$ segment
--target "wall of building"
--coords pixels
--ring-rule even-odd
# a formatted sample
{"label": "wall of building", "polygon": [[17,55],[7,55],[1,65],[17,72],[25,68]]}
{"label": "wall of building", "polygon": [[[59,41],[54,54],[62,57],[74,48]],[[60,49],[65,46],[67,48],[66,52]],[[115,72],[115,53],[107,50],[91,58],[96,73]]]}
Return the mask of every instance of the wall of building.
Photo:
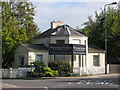
{"label": "wall of building", "polygon": [[93,65],[93,55],[99,55],[99,59],[100,63],[99,61],[100,67],[104,67],[105,65],[105,53],[88,53],[88,60],[87,65],[88,67],[92,67]]}
{"label": "wall of building", "polygon": [[51,41],[50,39],[51,43],[50,41],[51,44],[56,44],[56,40],[65,40],[65,44],[68,44],[69,42],[69,36],[51,36]]}
{"label": "wall of building", "polygon": [[[85,39],[87,41],[88,38],[85,36],[69,36],[69,44],[80,44],[85,45]],[[86,41],[86,43],[87,43],[87,42]]]}
{"label": "wall of building", "polygon": [[[82,56],[81,54],[79,58],[79,55],[76,55],[76,60],[74,62],[74,67],[79,67],[79,66],[83,67],[87,66],[87,62],[88,52],[88,37],[84,36],[70,36],[69,39],[69,44],[79,44],[86,45],[86,55],[83,55],[83,59],[82,61]],[[83,65],[82,66],[82,64],[83,64]]]}
{"label": "wall of building", "polygon": [[[73,59],[75,59],[74,62],[74,67],[80,67],[78,66],[84,67],[88,66],[86,67],[93,66],[93,55],[97,55],[99,54],[100,56],[100,64],[101,68],[103,66],[105,66],[105,60],[104,62],[105,58],[105,54],[104,53],[89,53],[88,55],[88,38],[85,36],[53,36],[49,37],[45,37],[40,39],[39,38],[35,40],[35,44],[43,44],[49,48],[49,44],[51,43],[52,44],[56,44],[56,40],[65,40],[65,44],[80,44],[85,45],[86,43],[86,55],[83,56],[83,61],[82,58],[82,54],[80,59],[79,55],[75,55],[77,56],[74,55],[75,58]],[[45,62],[50,62],[47,60],[54,60],[54,55],[49,55],[48,51],[47,53],[41,52],[43,54],[47,56],[43,58],[45,58]],[[28,53],[33,56],[33,59],[35,59],[35,54],[37,53],[32,52]],[[71,58],[70,54],[69,56],[64,56],[67,58],[72,59]],[[70,61],[71,64],[71,59]]]}
{"label": "wall of building", "polygon": [[50,37],[45,37],[41,38],[37,38],[34,40],[34,44],[43,44],[48,48],[49,48],[49,44],[51,41]]}
{"label": "wall of building", "polygon": [[14,57],[15,61],[14,62],[13,67],[17,68],[18,67],[20,63],[19,56],[24,56],[25,57],[24,62],[26,65],[28,62],[28,53],[26,48],[22,46],[19,46],[14,52]]}
{"label": "wall of building", "polygon": [[[84,36],[52,36],[51,39],[51,43],[56,44],[56,40],[65,40],[65,44],[80,44],[85,45],[85,40],[86,42],[86,47],[89,46],[87,44],[88,43],[87,40],[88,38]],[[74,67],[79,67],[80,66],[79,61],[80,63],[79,59],[79,55],[74,55]],[[71,64],[71,55],[65,55],[65,58],[69,59],[69,60]],[[84,54],[84,67],[86,65],[85,62],[86,60],[85,59],[87,57],[87,53],[85,58],[85,56]],[[54,60],[54,55],[51,55],[50,58],[50,60]],[[89,51],[87,50],[88,48],[86,48],[86,51],[87,52]]]}
{"label": "wall of building", "polygon": [[43,61],[47,64],[49,60],[49,54],[47,50],[45,51],[46,50],[42,50],[38,52],[29,52],[28,56],[29,58],[28,57],[29,61],[28,63],[30,66],[30,63],[35,61],[36,59],[37,54],[39,54],[43,55]]}
{"label": "wall of building", "polygon": [[43,61],[45,61],[46,65],[48,63],[49,59],[49,54],[47,50],[43,50],[36,52],[30,52],[26,50],[28,49],[24,48],[26,47],[20,46],[15,50],[14,54],[15,52],[14,56],[15,60],[13,67],[14,66],[16,69],[20,64],[19,56],[24,56],[25,57],[24,61],[24,65],[30,65],[32,61],[33,63],[36,59],[36,55],[39,54],[43,55]]}

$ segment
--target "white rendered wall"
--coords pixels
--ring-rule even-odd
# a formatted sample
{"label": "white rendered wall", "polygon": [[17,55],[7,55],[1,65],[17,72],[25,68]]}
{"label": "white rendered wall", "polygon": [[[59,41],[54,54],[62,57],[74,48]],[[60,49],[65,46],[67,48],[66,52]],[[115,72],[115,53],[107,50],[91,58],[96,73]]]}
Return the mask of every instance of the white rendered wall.
{"label": "white rendered wall", "polygon": [[105,53],[88,53],[88,62],[87,63],[88,67],[93,67],[93,55],[99,55],[99,61],[100,67],[104,67],[105,65]]}
{"label": "white rendered wall", "polygon": [[[38,52],[29,52],[28,57],[29,55],[29,63],[28,63],[30,66],[30,63],[35,61],[36,59],[37,54],[39,54],[43,55],[43,60],[47,65],[49,58],[48,51],[44,51],[42,50]],[[30,57],[31,57],[31,58],[30,59]]]}
{"label": "white rendered wall", "polygon": [[19,66],[20,61],[19,60],[19,56],[24,56],[24,64],[27,64],[28,62],[28,53],[26,48],[20,45],[14,52],[14,57],[15,61],[14,62],[13,67],[16,68]]}
{"label": "white rendered wall", "polygon": [[[49,37],[45,37],[36,39],[34,43],[37,44],[43,44],[47,47],[49,48],[49,44],[56,44],[56,40],[65,40],[65,44],[80,44],[85,45],[85,40],[86,42],[86,57],[84,54],[83,58],[84,56],[84,61],[83,59],[84,63],[82,64],[85,64],[81,66],[85,67],[87,65],[88,59],[87,61],[88,49],[88,38],[85,36],[51,36]],[[76,60],[74,60],[74,67],[79,67],[79,55],[76,55]],[[54,58],[54,56],[52,55],[47,58],[51,57],[50,58],[50,60],[53,60]],[[65,56],[68,58],[69,57],[71,60],[71,56]]]}
{"label": "white rendered wall", "polygon": [[56,44],[56,40],[65,40],[65,44],[68,44],[69,42],[69,36],[51,36],[51,44]]}
{"label": "white rendered wall", "polygon": [[50,41],[51,43],[50,37],[45,37],[41,38],[36,38],[34,42],[34,44],[44,44],[48,49],[49,45]]}
{"label": "white rendered wall", "polygon": [[[76,60],[74,61],[74,67],[79,67],[79,62],[81,62],[81,66],[86,67],[87,66],[87,62],[88,62],[87,57],[88,57],[88,37],[85,36],[71,36],[69,37],[69,44],[82,44],[82,45],[86,45],[86,55],[83,55],[83,57],[84,59],[83,59],[83,65],[82,65],[82,58],[81,58],[81,60],[79,61],[79,55],[76,55]],[[85,42],[86,42],[86,43]],[[81,57],[82,57],[82,56]]]}

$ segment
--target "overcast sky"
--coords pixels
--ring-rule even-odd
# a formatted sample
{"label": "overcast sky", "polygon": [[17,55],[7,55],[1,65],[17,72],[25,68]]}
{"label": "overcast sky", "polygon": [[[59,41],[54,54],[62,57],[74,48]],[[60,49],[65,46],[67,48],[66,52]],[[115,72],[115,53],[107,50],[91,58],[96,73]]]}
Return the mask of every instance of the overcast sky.
{"label": "overcast sky", "polygon": [[82,24],[88,20],[88,16],[92,15],[94,19],[95,11],[96,11],[100,12],[103,8],[106,3],[107,5],[107,2],[32,2],[36,7],[35,12],[36,10],[35,21],[35,22],[38,26],[42,32],[48,29],[49,27],[50,29],[50,22],[54,20],[55,21],[61,21],[73,27],[73,28],[77,28],[75,27],[78,26],[81,28],[83,27]]}

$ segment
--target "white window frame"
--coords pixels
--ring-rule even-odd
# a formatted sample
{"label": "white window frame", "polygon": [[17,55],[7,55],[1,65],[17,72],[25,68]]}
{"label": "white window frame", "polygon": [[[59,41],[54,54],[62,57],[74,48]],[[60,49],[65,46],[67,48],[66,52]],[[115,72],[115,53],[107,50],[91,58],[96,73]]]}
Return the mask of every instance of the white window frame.
{"label": "white window frame", "polygon": [[38,60],[43,60],[43,54],[38,54],[36,55],[36,59],[37,61],[37,57],[40,56],[41,59]]}
{"label": "white window frame", "polygon": [[20,55],[19,58],[19,65],[21,66],[25,65],[25,56],[24,55]]}
{"label": "white window frame", "polygon": [[[98,55],[93,55],[93,66],[97,66],[96,67],[100,66],[100,56]],[[95,58],[95,57],[97,57],[96,61]]]}

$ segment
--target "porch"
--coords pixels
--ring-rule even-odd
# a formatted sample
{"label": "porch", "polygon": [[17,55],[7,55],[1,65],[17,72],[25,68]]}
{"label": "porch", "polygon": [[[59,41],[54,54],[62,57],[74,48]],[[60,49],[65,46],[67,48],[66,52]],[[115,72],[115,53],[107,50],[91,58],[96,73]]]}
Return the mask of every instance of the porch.
{"label": "porch", "polygon": [[[77,63],[78,64],[77,67],[81,67],[86,66],[86,45],[76,44],[50,44],[49,47],[49,55],[54,57],[53,58],[54,61],[59,57],[60,60],[61,57],[60,56],[62,56],[66,57],[65,56],[69,58],[69,60],[65,58],[64,57],[64,59],[69,61],[72,67],[73,66],[74,67],[75,65],[75,68]],[[76,60],[76,64],[75,63],[74,65],[75,61]],[[58,56],[57,58],[55,57]],[[74,58],[76,57],[77,59]]]}

